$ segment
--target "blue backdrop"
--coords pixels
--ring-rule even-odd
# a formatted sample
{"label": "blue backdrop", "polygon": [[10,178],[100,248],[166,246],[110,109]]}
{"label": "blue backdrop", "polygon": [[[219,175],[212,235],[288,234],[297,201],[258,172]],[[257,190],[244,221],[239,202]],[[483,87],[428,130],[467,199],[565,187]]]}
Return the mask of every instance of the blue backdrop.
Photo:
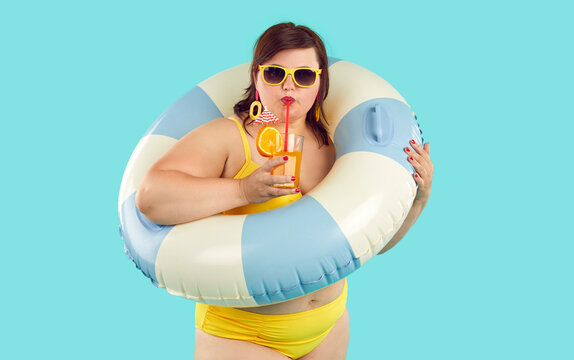
{"label": "blue backdrop", "polygon": [[573,237],[567,224],[572,220],[572,80],[572,7],[565,1],[530,2],[390,1],[354,1],[337,5],[330,1],[293,1],[283,4],[241,2],[197,4],[191,1],[102,1],[4,2],[0,7],[0,110],[1,126],[2,260],[1,357],[29,359],[47,357],[67,359],[126,358],[135,359],[192,358],[194,345],[194,303],[154,288],[124,255],[118,231],[117,200],[122,174],[131,153],[141,136],[160,113],[198,82],[225,69],[250,60],[253,42],[270,24],[289,20],[312,27],[324,38],[330,56],[351,60],[381,75],[403,95],[416,111],[436,167],[431,199],[420,219],[398,246],[350,276],[348,306],[351,318],[350,359],[573,359]]}

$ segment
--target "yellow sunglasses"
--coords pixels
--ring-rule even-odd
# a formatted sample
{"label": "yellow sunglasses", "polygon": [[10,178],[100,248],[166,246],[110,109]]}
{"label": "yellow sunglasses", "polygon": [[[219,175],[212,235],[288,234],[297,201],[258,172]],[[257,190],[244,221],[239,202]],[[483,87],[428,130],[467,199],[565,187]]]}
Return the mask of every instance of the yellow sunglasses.
{"label": "yellow sunglasses", "polygon": [[322,69],[306,68],[296,68],[292,69],[274,65],[259,65],[258,68],[262,73],[262,77],[264,82],[269,85],[279,85],[284,82],[289,74],[291,75],[293,80],[298,87],[311,87],[316,83],[318,75],[322,74]]}

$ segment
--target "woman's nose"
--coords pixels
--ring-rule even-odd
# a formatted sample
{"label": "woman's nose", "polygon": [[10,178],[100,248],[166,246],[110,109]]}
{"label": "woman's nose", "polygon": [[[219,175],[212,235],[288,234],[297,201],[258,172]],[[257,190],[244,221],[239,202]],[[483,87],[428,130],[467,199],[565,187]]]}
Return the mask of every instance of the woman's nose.
{"label": "woman's nose", "polygon": [[286,79],[285,80],[283,84],[283,88],[286,90],[294,89],[295,85],[291,74],[288,74]]}

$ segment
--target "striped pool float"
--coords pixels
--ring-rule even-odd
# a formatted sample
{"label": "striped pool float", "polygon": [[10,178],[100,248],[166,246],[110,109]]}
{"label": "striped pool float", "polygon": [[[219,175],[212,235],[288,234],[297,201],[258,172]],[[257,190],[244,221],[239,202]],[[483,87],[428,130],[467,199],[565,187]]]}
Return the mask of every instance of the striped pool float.
{"label": "striped pool float", "polygon": [[319,185],[296,202],[267,212],[248,215],[218,215],[176,226],[157,225],[146,219],[135,206],[135,194],[146,171],[179,139],[190,131],[211,120],[233,113],[233,107],[248,84],[250,64],[246,63],[222,72],[202,82],[179,99],[158,118],[136,146],[124,173],[119,196],[120,233],[125,243],[125,253],[152,282],[170,293],[201,302],[222,306],[245,307],[258,306],[281,302],[307,294],[327,286],[347,276],[377,254],[399,229],[411,207],[416,193],[416,184],[412,177],[414,171],[403,150],[411,138],[422,144],[421,132],[409,105],[395,89],[379,76],[353,63],[329,58],[330,90],[323,107],[329,123],[328,130],[336,149],[336,162],[326,178]]}

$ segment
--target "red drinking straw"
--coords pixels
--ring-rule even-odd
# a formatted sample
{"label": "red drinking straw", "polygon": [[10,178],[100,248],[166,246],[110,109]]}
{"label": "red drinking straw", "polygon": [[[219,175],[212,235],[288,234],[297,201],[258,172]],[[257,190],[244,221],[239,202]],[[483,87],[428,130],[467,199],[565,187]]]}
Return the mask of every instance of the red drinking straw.
{"label": "red drinking straw", "polygon": [[286,106],[286,119],[285,132],[284,147],[284,151],[287,152],[288,150],[288,145],[287,147],[288,139],[288,129],[289,111],[289,107],[291,102],[292,101],[288,100],[285,102]]}

